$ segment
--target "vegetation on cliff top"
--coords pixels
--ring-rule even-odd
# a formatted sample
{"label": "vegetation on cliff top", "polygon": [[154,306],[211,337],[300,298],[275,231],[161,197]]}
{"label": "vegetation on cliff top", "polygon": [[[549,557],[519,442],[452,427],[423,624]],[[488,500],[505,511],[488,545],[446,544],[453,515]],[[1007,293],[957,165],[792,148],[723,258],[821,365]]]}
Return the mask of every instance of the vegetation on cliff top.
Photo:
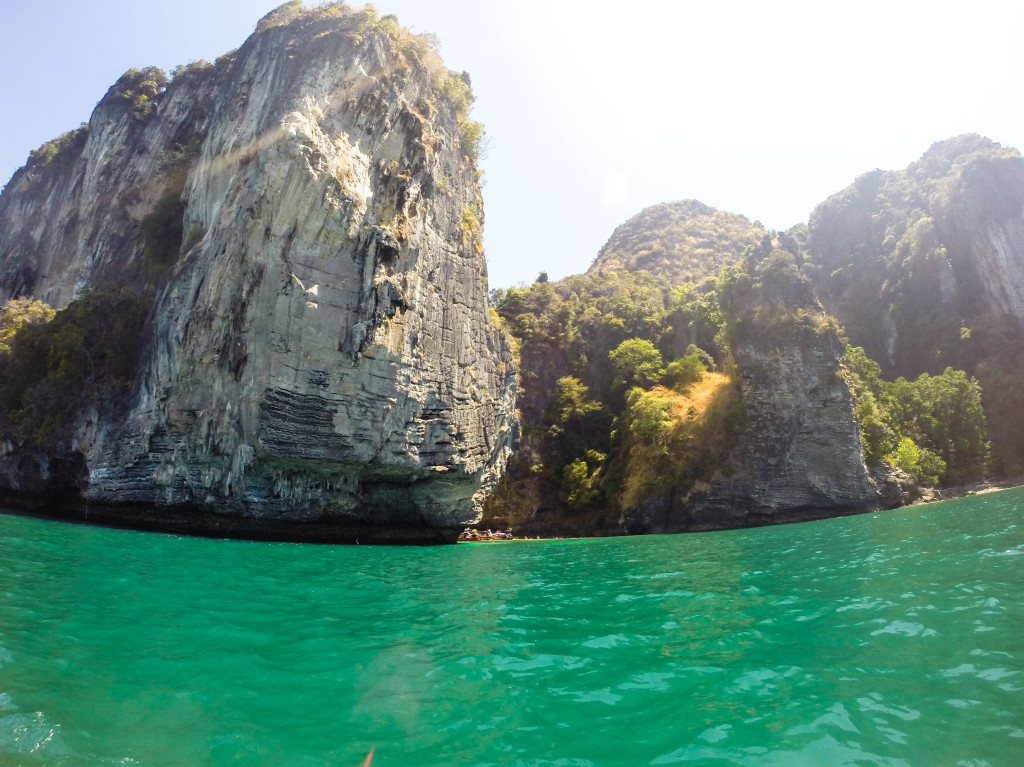
{"label": "vegetation on cliff top", "polygon": [[740,257],[747,247],[761,248],[769,232],[758,222],[751,222],[744,216],[717,210],[695,200],[681,200],[648,207],[617,227],[595,260],[589,271],[613,270],[644,271],[659,275],[677,285],[717,275],[723,266],[738,266]]}
{"label": "vegetation on cliff top", "polygon": [[112,88],[110,95],[127,103],[134,117],[138,120],[144,120],[152,115],[155,108],[158,96],[164,92],[169,82],[165,72],[161,69],[156,67],[147,67],[141,70],[137,69],[130,69],[122,75]]}
{"label": "vegetation on cliff top", "polygon": [[376,36],[387,41],[405,67],[419,69],[427,74],[435,96],[427,101],[428,106],[435,109],[437,98],[447,101],[455,115],[459,130],[458,137],[468,159],[475,164],[485,143],[485,130],[483,124],[469,119],[474,97],[468,72],[456,73],[445,66],[438,51],[439,42],[436,36],[430,33],[417,34],[403,27],[395,14],[382,14],[370,3],[361,8],[354,8],[343,2],[334,2],[305,8],[300,0],[290,0],[262,17],[255,30],[260,33],[287,25],[297,31],[305,31],[315,41],[333,34],[344,34],[353,45],[360,45],[369,37]]}
{"label": "vegetation on cliff top", "polygon": [[87,123],[82,123],[79,128],[69,131],[31,151],[27,164],[30,167],[58,166],[63,167],[69,165],[80,156],[88,137],[89,127]]}

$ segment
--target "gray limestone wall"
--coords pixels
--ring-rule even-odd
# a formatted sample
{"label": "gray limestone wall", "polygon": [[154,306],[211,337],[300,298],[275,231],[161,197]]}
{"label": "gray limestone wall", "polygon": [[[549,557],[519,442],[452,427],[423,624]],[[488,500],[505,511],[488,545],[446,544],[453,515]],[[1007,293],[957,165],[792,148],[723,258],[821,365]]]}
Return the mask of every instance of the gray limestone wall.
{"label": "gray limestone wall", "polygon": [[474,165],[460,139],[459,120],[427,68],[406,60],[386,33],[352,34],[328,25],[311,31],[287,24],[259,31],[230,59],[170,87],[144,125],[110,96],[96,108],[83,154],[59,173],[24,168],[0,198],[0,288],[5,296],[34,295],[60,308],[86,286],[119,278],[146,282],[140,220],[166,190],[166,158],[190,142],[192,155],[182,195],[184,240],[178,262],[157,282],[145,357],[130,400],[116,412],[83,413],[71,451],[85,462],[80,498],[93,504],[146,506],[266,519],[333,520],[346,524],[454,529],[478,518],[483,497],[502,472],[516,433],[516,371],[508,343],[490,317],[484,255],[467,217],[484,218]]}

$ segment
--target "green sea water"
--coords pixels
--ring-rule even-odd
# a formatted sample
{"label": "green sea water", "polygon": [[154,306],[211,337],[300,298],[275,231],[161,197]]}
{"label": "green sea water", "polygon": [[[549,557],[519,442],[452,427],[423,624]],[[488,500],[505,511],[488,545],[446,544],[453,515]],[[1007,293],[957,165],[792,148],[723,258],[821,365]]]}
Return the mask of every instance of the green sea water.
{"label": "green sea water", "polygon": [[965,765],[1024,765],[1024,489],[908,509],[798,525],[690,535],[403,548],[247,543],[129,532],[0,515],[0,765],[364,765],[372,751],[372,767],[435,765]]}

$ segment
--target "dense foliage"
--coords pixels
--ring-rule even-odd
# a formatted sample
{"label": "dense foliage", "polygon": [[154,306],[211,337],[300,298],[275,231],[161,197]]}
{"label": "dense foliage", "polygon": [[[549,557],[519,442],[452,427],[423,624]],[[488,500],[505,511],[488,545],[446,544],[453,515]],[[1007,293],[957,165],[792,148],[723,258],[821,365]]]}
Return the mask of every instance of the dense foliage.
{"label": "dense foliage", "polygon": [[167,86],[169,81],[165,72],[157,67],[147,67],[141,70],[132,68],[119,78],[111,90],[114,95],[128,104],[133,115],[138,120],[144,120],[152,114],[155,108],[159,95],[163,93]]}
{"label": "dense foliage", "polygon": [[0,310],[0,354],[9,353],[16,334],[25,326],[32,324],[43,324],[53,319],[55,312],[50,306],[40,301],[25,297],[8,300]]}
{"label": "dense foliage", "polygon": [[3,310],[3,323],[17,325],[6,350],[0,351],[0,432],[5,438],[51,449],[59,449],[71,436],[69,432],[80,412],[89,404],[97,404],[117,390],[132,385],[143,344],[143,330],[151,298],[128,287],[103,286],[91,289],[59,312],[23,298],[8,301]]}
{"label": "dense foliage", "polygon": [[[491,505],[509,510],[528,496],[557,497],[561,510],[579,512],[624,508],[666,491],[684,496],[692,484],[722,468],[743,412],[736,380],[716,370],[730,360],[716,277],[675,287],[649,273],[606,270],[568,278],[557,283],[541,280],[529,287],[495,292],[494,297],[501,318],[520,346],[523,391],[520,401],[524,429],[523,442],[510,476]],[[535,493],[524,493],[523,485],[540,485]]]}
{"label": "dense foliage", "polygon": [[873,464],[885,457],[921,481],[954,485],[982,479],[985,474],[989,446],[986,440],[986,423],[981,401],[981,391],[977,381],[969,378],[964,371],[947,368],[942,374],[934,376],[925,373],[912,382],[901,377],[891,382],[882,379],[880,366],[866,356],[862,348],[847,346],[847,362],[866,459]]}

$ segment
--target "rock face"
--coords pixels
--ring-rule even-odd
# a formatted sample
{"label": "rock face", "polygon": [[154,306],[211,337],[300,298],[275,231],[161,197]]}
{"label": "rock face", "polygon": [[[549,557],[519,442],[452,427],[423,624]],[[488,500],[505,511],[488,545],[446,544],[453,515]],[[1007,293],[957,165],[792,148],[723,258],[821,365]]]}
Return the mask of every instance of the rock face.
{"label": "rock face", "polygon": [[937,372],[959,360],[961,330],[972,318],[1002,315],[1024,322],[1024,160],[1018,152],[977,136],[967,135],[937,143],[918,161],[903,171],[869,173],[816,208],[809,222],[805,256],[813,266],[814,283],[827,309],[839,319],[855,344],[863,346],[888,374],[914,376],[924,371]]}
{"label": "rock face", "polygon": [[736,284],[728,297],[734,316],[729,331],[744,414],[727,460],[711,479],[699,482],[684,498],[671,493],[624,511],[622,523],[630,531],[661,532],[695,529],[719,529],[821,518],[876,509],[885,502],[864,463],[853,399],[842,364],[844,347],[837,328],[824,313],[808,281],[798,272],[793,255],[777,249],[754,270],[753,281]]}
{"label": "rock face", "polygon": [[[623,511],[619,523],[629,531],[671,532],[679,530],[725,528],[823,517],[878,508],[892,492],[890,476],[879,474],[877,485],[864,463],[853,398],[841,363],[845,352],[838,328],[830,322],[809,281],[800,273],[792,252],[773,250],[767,230],[742,216],[722,212],[691,199],[649,207],[616,229],[590,271],[618,266],[649,271],[673,285],[716,275],[723,266],[739,266],[744,249],[754,264],[753,283],[734,290],[731,300],[731,347],[744,409],[743,423],[723,471],[710,481],[700,481],[684,498],[673,492]],[[794,235],[780,237],[780,243],[800,252]]]}
{"label": "rock face", "polygon": [[[80,497],[93,505],[153,507],[153,514],[207,512],[258,521],[313,520],[336,527],[338,539],[431,539],[477,520],[483,498],[502,472],[515,436],[516,372],[507,342],[490,318],[479,228],[482,210],[469,140],[464,138],[466,85],[440,65],[428,44],[372,13],[328,6],[304,12],[291,3],[266,17],[243,47],[211,67],[182,70],[149,107],[132,102],[122,81],[98,104],[79,154],[19,170],[0,199],[0,298],[32,294],[60,308],[91,284],[127,279],[155,288],[148,344],[130,403],[120,413],[83,413],[71,452],[81,460]],[[154,238],[140,221],[178,205],[176,262],[153,268]]]}
{"label": "rock face", "polygon": [[868,173],[814,209],[799,250],[825,308],[840,321],[851,341],[879,363],[886,378],[940,373],[948,366],[962,369],[980,381],[992,452],[991,471],[998,476],[1014,476],[1024,472],[1024,396],[1019,385],[1024,365],[1018,352],[1024,342],[1024,161],[1019,152],[973,134],[935,143],[917,163],[901,171]]}

